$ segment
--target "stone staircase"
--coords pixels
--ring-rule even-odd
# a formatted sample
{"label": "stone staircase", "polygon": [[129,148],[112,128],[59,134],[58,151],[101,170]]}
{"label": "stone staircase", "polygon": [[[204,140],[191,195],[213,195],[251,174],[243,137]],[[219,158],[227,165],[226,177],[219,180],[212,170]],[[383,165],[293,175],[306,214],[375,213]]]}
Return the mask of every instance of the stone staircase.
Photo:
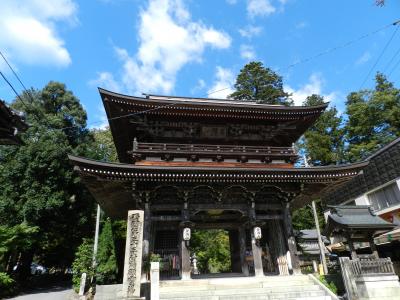
{"label": "stone staircase", "polygon": [[160,281],[160,300],[257,300],[334,300],[321,286],[306,275],[297,275],[295,276],[274,276],[255,278],[257,277],[240,277],[224,278],[202,279],[196,279],[184,281]]}

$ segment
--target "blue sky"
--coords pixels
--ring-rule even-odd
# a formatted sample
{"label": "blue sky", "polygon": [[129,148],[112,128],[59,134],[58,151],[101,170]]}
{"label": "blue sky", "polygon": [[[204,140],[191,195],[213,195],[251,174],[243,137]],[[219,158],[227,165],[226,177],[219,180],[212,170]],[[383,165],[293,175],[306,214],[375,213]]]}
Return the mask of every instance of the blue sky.
{"label": "blue sky", "polygon": [[[400,18],[400,1],[388,0],[384,7],[376,7],[373,0],[331,1],[306,0],[151,0],[147,1],[129,0],[2,0],[0,4],[0,49],[8,58],[25,84],[40,89],[50,80],[63,81],[82,102],[88,113],[90,127],[102,127],[106,122],[97,86],[128,94],[154,93],[183,96],[213,97],[222,98],[231,92],[235,78],[241,68],[251,60],[259,60],[282,75],[286,90],[292,93],[296,104],[300,104],[308,94],[320,93],[342,112],[344,108],[345,97],[351,91],[373,86],[373,76],[377,69],[391,75],[389,79],[400,87],[400,53],[395,56],[400,47],[400,29],[396,34],[364,85],[361,85],[395,31],[395,26],[389,26],[363,39],[356,41],[359,37],[384,27]],[[0,98],[10,102],[15,96],[4,81],[0,81]],[[0,68],[20,92],[20,87],[2,60]],[[351,45],[317,56],[326,50],[343,45],[350,41],[355,41]],[[290,66],[309,57],[309,61]]]}

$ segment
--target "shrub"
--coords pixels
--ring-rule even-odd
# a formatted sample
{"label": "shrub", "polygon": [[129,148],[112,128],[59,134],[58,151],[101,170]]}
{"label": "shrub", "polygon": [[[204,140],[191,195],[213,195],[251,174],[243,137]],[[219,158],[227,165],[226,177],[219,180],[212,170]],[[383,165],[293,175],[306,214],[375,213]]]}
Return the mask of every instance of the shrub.
{"label": "shrub", "polygon": [[327,287],[335,294],[337,295],[337,288],[334,282],[333,281],[329,282],[327,280],[325,277],[326,276],[320,275],[318,279]]}
{"label": "shrub", "polygon": [[100,284],[110,284],[117,283],[117,278],[118,270],[115,249],[111,219],[107,218],[104,223],[101,233],[99,237],[99,243],[97,255],[96,283]]}
{"label": "shrub", "polygon": [[83,239],[82,244],[78,248],[75,254],[75,258],[72,266],[73,272],[73,276],[72,281],[74,290],[78,293],[80,286],[81,276],[84,272],[87,274],[86,281],[86,287],[90,280],[93,275],[92,261],[93,249],[93,244],[91,239]]}
{"label": "shrub", "polygon": [[8,274],[1,272],[0,273],[0,298],[9,296],[13,295],[16,291],[16,287],[15,282]]}

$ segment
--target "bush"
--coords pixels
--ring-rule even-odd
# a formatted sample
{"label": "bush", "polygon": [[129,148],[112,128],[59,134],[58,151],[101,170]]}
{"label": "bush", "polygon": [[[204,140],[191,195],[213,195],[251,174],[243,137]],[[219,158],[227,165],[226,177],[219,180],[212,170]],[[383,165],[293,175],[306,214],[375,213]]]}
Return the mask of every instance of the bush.
{"label": "bush", "polygon": [[99,237],[99,243],[97,255],[97,259],[96,282],[99,284],[112,284],[117,283],[117,279],[118,271],[115,249],[111,219],[107,218],[104,223],[101,233]]}
{"label": "bush", "polygon": [[16,287],[15,282],[8,274],[1,272],[0,273],[0,298],[9,296],[13,295],[16,291]]}
{"label": "bush", "polygon": [[318,279],[327,287],[335,294],[337,295],[337,288],[334,282],[333,281],[329,282],[327,280],[324,275],[320,275]]}
{"label": "bush", "polygon": [[72,280],[74,291],[79,292],[81,277],[82,274],[85,273],[87,274],[86,281],[86,287],[90,280],[93,275],[92,261],[93,249],[93,244],[91,239],[83,239],[82,244],[78,248],[75,254],[75,258],[72,266],[73,272],[73,276]]}

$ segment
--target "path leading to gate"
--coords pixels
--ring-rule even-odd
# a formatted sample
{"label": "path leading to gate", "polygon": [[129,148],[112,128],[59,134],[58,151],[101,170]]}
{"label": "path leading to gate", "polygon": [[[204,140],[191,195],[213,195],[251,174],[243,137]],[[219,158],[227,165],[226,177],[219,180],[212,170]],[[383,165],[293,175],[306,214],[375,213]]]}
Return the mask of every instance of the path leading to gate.
{"label": "path leading to gate", "polygon": [[44,290],[34,291],[28,294],[21,295],[10,299],[11,300],[71,300],[76,299],[76,295],[72,290],[71,288],[64,288],[66,287],[61,288],[57,287],[58,288],[53,288]]}

